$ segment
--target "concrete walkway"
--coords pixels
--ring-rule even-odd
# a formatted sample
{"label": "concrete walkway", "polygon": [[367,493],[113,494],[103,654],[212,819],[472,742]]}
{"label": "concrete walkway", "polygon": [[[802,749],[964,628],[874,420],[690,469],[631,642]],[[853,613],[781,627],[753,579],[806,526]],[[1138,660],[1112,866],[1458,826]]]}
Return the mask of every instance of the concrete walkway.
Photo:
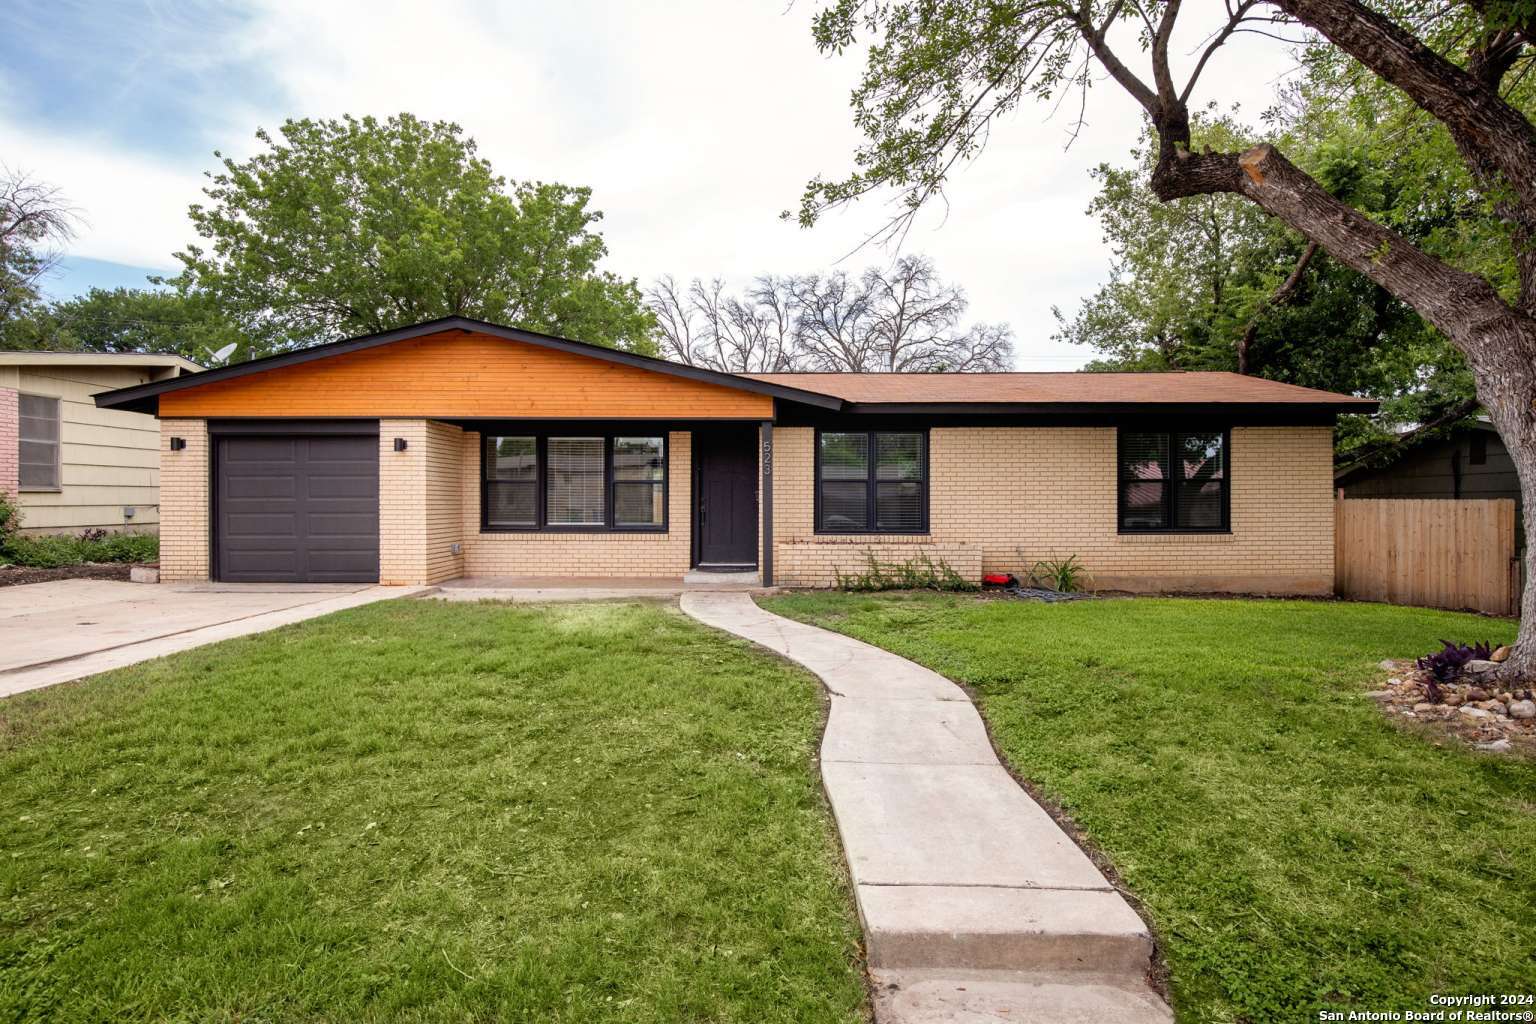
{"label": "concrete walkway", "polygon": [[806,667],[821,678],[832,697],[821,753],[822,773],[854,881],[880,1023],[1015,1021],[1168,1024],[1172,1013],[1146,983],[1153,943],[1143,922],[1089,859],[999,764],[977,711],[963,690],[943,676],[869,644],[765,612],[745,593],[684,593],[681,608],[697,620],[753,641]]}
{"label": "concrete walkway", "polygon": [[265,631],[332,612],[390,598],[417,596],[432,588],[359,585],[295,585],[145,584],[92,580],[67,580],[0,589],[0,698],[102,672],[229,638]]}

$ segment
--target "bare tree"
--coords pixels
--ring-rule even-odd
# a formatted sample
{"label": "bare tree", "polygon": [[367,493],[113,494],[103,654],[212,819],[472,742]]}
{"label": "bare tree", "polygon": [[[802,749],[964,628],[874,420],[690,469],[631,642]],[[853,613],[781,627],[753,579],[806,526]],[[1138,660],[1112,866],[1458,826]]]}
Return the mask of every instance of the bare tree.
{"label": "bare tree", "polygon": [[[1169,54],[1182,0],[1020,0],[1014,3],[836,0],[815,18],[816,40],[825,53],[844,53],[862,33],[875,35],[862,81],[854,94],[855,120],[870,140],[856,153],[857,172],[840,181],[811,181],[800,208],[801,223],[813,223],[822,211],[888,187],[898,190],[901,204],[890,229],[900,235],[916,211],[941,193],[954,166],[981,153],[992,123],[1027,98],[1056,100],[1066,88],[1088,89],[1101,69],[1142,107],[1157,134],[1158,153],[1149,184],[1161,200],[1226,193],[1249,200],[1412,308],[1446,335],[1467,359],[1481,400],[1516,464],[1526,508],[1536,508],[1536,225],[1536,126],[1503,95],[1531,69],[1536,41],[1536,5],[1489,0],[1398,0],[1387,13],[1358,0],[1210,0],[1195,9],[1206,18],[1187,78],[1177,81]],[[1190,106],[1197,83],[1215,53],[1238,32],[1270,32],[1287,23],[1300,25],[1402,94],[1444,129],[1509,239],[1517,286],[1507,300],[1489,278],[1443,262],[1334,195],[1268,143],[1239,152],[1199,149],[1192,140]],[[1506,679],[1536,679],[1536,516],[1526,516],[1528,570],[1518,640],[1502,671]]]}
{"label": "bare tree", "polygon": [[37,300],[39,281],[57,261],[58,253],[51,247],[72,238],[77,216],[57,188],[38,181],[26,173],[0,165],[0,326],[8,322]]}
{"label": "bare tree", "polygon": [[741,296],[727,294],[722,280],[695,281],[683,292],[672,277],[660,277],[646,294],[658,321],[660,346],[668,359],[731,372],[781,372],[799,370],[882,372],[964,372],[1008,369],[1012,362],[1012,331],[1006,324],[976,324],[962,330],[960,322],[968,306],[962,290],[941,282],[931,261],[921,256],[902,257],[889,271],[871,267],[856,278],[844,272],[790,276],[761,275]]}
{"label": "bare tree", "polygon": [[658,341],[663,356],[674,361],[729,372],[782,372],[796,369],[798,308],[795,303],[791,279],[767,275],[758,276],[742,296],[729,295],[721,278],[706,282],[696,279],[684,290],[670,275],[663,275],[647,290],[646,298],[656,316]]}

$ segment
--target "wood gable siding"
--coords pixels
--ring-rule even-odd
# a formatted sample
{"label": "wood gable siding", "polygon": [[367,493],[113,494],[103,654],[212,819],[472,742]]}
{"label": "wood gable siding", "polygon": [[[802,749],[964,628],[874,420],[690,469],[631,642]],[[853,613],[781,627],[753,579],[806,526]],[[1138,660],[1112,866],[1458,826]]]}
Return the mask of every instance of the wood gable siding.
{"label": "wood gable siding", "polygon": [[160,417],[345,417],[690,419],[717,418],[764,419],[773,417],[772,397],[471,332],[454,330],[163,394],[159,398]]}

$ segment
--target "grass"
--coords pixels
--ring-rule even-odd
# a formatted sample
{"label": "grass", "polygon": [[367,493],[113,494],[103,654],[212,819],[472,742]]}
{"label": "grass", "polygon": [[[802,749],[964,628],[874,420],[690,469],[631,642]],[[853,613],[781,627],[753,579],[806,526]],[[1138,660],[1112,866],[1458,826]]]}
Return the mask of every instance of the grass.
{"label": "grass", "polygon": [[907,656],[972,687],[999,746],[1016,770],[1065,811],[1112,862],[1156,929],[1170,969],[1172,998],[1180,1021],[1296,1022],[1329,1010],[1430,1010],[1430,994],[1530,993],[1536,973],[1536,765],[1394,728],[1363,694],[1380,675],[1377,661],[1426,653],[1441,639],[1509,641],[1515,632],[1509,621],[1383,605],[1270,601],[1118,600],[1051,605],[933,595],[861,596],[789,595],[764,602],[774,611],[844,632]]}
{"label": "grass", "polygon": [[821,695],[813,677],[650,603],[525,607],[389,601],[0,702],[0,1020],[7,1021],[861,1021],[866,1013],[856,922],[830,816],[814,778],[813,752],[822,719]]}

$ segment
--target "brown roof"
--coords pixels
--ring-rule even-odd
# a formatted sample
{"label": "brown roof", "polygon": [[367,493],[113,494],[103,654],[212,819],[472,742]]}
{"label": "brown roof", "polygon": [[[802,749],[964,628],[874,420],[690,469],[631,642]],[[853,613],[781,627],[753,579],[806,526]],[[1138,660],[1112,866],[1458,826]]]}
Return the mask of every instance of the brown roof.
{"label": "brown roof", "polygon": [[1122,373],[1072,372],[947,373],[811,373],[741,374],[759,381],[816,392],[860,404],[1021,404],[1080,405],[1162,403],[1185,404],[1287,404],[1353,407],[1365,413],[1375,408],[1375,401],[1228,372],[1190,372]]}

